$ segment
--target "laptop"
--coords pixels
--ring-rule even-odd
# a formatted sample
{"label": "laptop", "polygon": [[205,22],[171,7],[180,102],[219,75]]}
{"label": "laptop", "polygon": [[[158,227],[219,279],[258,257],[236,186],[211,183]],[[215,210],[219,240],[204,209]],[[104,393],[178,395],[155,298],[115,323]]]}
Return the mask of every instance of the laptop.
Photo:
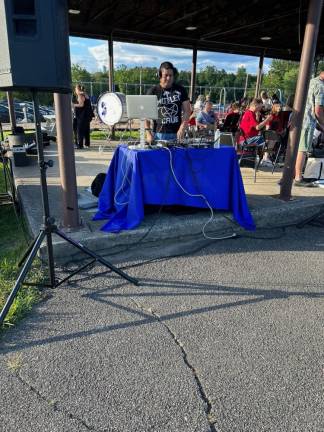
{"label": "laptop", "polygon": [[158,119],[158,104],[156,95],[126,95],[127,117],[130,119]]}

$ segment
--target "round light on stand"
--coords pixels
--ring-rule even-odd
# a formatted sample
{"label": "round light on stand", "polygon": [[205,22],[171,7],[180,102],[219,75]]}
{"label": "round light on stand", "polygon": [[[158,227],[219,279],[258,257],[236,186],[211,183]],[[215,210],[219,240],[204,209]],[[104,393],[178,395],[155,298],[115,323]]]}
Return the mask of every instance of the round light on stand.
{"label": "round light on stand", "polygon": [[71,14],[77,15],[80,14],[80,10],[73,9],[69,9],[68,12]]}
{"label": "round light on stand", "polygon": [[195,26],[188,26],[184,28],[189,31],[193,31],[197,29],[197,27]]}
{"label": "round light on stand", "polygon": [[272,39],[272,37],[268,36],[264,36],[259,38],[264,41],[268,41]]}

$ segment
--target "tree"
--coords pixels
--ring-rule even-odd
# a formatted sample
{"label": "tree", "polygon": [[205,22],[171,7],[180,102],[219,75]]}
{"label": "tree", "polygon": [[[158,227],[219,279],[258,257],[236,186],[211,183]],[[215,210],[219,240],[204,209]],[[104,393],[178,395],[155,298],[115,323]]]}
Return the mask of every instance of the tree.
{"label": "tree", "polygon": [[83,68],[78,64],[73,64],[71,68],[71,72],[72,80],[73,83],[81,83],[90,82],[91,80],[91,74],[84,68]]}
{"label": "tree", "polygon": [[283,60],[279,60],[273,59],[269,71],[264,77],[262,87],[266,89],[270,92],[274,92],[281,89],[286,97],[290,94],[295,92],[295,90],[297,79],[299,67],[299,63],[290,61]]}

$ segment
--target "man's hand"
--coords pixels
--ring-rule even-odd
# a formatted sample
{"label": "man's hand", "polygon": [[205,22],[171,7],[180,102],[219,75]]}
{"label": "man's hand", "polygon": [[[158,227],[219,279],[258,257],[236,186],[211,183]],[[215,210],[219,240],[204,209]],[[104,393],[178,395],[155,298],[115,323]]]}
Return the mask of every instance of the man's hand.
{"label": "man's hand", "polygon": [[154,139],[154,137],[152,131],[146,131],[146,142],[147,140],[148,144],[152,144],[152,143]]}
{"label": "man's hand", "polygon": [[180,142],[183,139],[186,127],[186,124],[184,123],[182,123],[179,128],[177,132],[177,138]]}

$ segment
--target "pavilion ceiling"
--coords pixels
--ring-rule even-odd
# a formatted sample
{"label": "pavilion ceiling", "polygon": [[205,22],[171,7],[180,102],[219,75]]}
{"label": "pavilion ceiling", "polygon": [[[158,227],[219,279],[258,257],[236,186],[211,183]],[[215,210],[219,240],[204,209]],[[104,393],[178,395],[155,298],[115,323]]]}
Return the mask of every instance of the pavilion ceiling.
{"label": "pavilion ceiling", "polygon": [[[309,0],[282,0],[269,2],[262,0],[254,0],[235,2],[216,0],[205,2],[193,0],[185,1],[177,0],[133,0],[68,0],[69,8],[80,10],[80,15],[69,14],[70,35],[102,39],[107,39],[112,34],[114,41],[119,41],[186,48],[196,47],[202,50],[260,56],[263,52],[266,57],[293,60],[299,60],[301,52]],[[324,32],[321,25],[316,52],[319,56],[324,56]],[[187,30],[186,27],[196,27],[196,30]],[[265,37],[272,38],[268,40],[261,39]]]}

